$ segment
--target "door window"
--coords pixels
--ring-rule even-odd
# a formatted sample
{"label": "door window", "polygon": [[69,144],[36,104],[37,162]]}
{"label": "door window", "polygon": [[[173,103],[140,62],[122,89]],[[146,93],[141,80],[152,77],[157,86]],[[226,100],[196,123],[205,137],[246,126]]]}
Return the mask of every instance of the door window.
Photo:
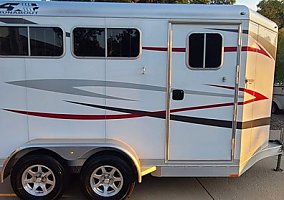
{"label": "door window", "polygon": [[217,33],[194,33],[189,36],[188,41],[188,64],[190,68],[195,69],[211,69],[218,68],[222,65],[223,49],[223,39],[221,35]]}

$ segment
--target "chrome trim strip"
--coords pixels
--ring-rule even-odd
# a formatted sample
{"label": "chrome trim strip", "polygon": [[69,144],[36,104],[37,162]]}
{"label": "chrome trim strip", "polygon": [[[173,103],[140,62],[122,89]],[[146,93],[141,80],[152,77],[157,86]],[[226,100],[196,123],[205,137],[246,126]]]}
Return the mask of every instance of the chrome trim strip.
{"label": "chrome trim strip", "polygon": [[140,161],[142,166],[155,166],[159,167],[166,166],[225,166],[238,166],[240,160],[237,159],[233,162],[229,161],[215,160],[209,160],[203,161],[205,160],[200,160],[194,161],[196,160],[186,161],[179,161],[181,160],[173,161],[168,161],[166,164],[164,160],[160,159],[141,159]]}
{"label": "chrome trim strip", "polygon": [[31,57],[31,48],[30,35],[30,28],[28,25],[27,30],[27,32],[28,36],[27,34],[28,40],[28,57]]}
{"label": "chrome trim strip", "polygon": [[169,21],[169,23],[174,24],[190,25],[194,24],[201,25],[232,25],[238,25],[242,23],[242,20],[236,19],[238,20],[207,20],[209,19],[204,20],[200,20],[192,19],[193,20],[186,19],[182,20],[183,19],[179,20],[173,20]]}
{"label": "chrome trim strip", "polygon": [[172,71],[172,24],[173,23],[169,22],[168,27],[168,54],[167,73],[167,82],[166,101],[166,118],[165,123],[166,127],[165,138],[165,162],[169,161],[169,149],[170,143],[169,145],[170,133],[170,112],[171,94],[171,89]]}
{"label": "chrome trim strip", "polygon": [[232,130],[231,147],[231,160],[234,161],[235,154],[236,140],[236,132],[238,127],[237,122],[238,101],[239,88],[240,80],[240,71],[241,59],[242,41],[242,32],[243,34],[242,28],[242,24],[239,24],[238,27],[238,44],[237,55],[235,77],[235,95],[234,99],[233,118]]}

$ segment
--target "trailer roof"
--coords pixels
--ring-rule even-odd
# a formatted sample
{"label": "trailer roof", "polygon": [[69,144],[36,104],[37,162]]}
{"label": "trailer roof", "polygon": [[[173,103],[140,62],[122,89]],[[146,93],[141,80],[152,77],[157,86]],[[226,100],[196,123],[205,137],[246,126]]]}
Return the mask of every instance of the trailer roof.
{"label": "trailer roof", "polygon": [[53,1],[49,2],[37,1],[33,2],[29,1],[0,1],[0,16],[17,16],[34,15],[39,16],[74,17],[92,17],[137,18],[183,19],[190,19],[209,20],[207,19],[216,20],[234,20],[251,19],[275,31],[276,24],[266,18],[251,10],[247,7],[242,5],[208,5],[186,4],[160,4],[126,3],[116,3],[84,2],[75,2]]}

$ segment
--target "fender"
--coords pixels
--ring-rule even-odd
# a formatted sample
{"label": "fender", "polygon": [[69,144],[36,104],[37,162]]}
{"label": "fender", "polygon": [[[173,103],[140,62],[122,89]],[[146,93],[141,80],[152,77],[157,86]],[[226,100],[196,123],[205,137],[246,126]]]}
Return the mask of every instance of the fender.
{"label": "fender", "polygon": [[138,156],[134,150],[128,145],[120,141],[111,139],[36,139],[24,144],[18,148],[5,160],[1,173],[1,182],[3,183],[4,179],[8,177],[13,167],[17,160],[29,153],[38,150],[48,150],[53,152],[60,156],[64,159],[73,162],[80,164],[76,166],[82,166],[85,162],[75,162],[80,159],[86,161],[90,156],[99,151],[103,149],[118,151],[124,154],[130,158],[135,166],[137,172],[138,178],[138,182],[141,183],[142,181],[142,171],[140,161]]}

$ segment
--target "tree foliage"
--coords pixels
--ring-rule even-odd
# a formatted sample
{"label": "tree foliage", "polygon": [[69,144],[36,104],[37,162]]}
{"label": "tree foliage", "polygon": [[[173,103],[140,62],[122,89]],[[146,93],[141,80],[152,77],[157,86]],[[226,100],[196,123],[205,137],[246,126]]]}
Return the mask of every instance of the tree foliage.
{"label": "tree foliage", "polygon": [[281,28],[284,26],[284,2],[279,0],[263,0],[257,5],[258,9],[258,12],[273,21]]}
{"label": "tree foliage", "polygon": [[233,4],[237,1],[235,0],[189,0],[188,2],[192,4]]}
{"label": "tree foliage", "polygon": [[278,83],[284,83],[284,28],[282,28],[279,30],[278,41],[278,45],[277,56],[276,65],[275,78],[275,82]]}
{"label": "tree foliage", "polygon": [[[129,2],[136,3],[173,3],[186,4],[190,3],[191,4],[234,4],[236,0],[74,0],[77,1],[85,1],[90,2],[88,1],[97,2],[119,2],[124,3],[126,2],[131,3]],[[60,0],[63,1],[73,1],[71,0]]]}
{"label": "tree foliage", "polygon": [[261,0],[257,6],[258,8],[258,12],[276,23],[277,23],[278,27],[279,27],[278,46],[276,63],[275,82],[284,82],[284,1],[282,0]]}

